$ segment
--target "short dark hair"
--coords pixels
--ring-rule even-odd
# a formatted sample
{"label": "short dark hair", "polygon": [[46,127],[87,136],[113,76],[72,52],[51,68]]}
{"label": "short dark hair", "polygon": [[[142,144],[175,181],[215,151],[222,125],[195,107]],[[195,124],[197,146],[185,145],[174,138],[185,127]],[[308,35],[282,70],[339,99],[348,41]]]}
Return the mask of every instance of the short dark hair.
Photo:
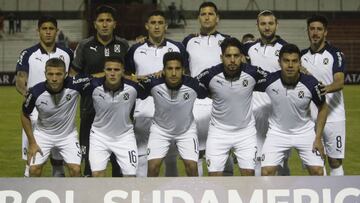
{"label": "short dark hair", "polygon": [[259,17],[262,16],[274,16],[275,20],[276,24],[277,23],[277,19],[273,12],[270,10],[264,10],[260,12],[259,13],[257,16],[257,24],[259,21]]}
{"label": "short dark hair", "polygon": [[204,2],[200,5],[198,11],[200,15],[200,13],[201,9],[206,7],[210,7],[214,8],[215,13],[218,14],[218,9],[215,3],[207,1]]}
{"label": "short dark hair", "polygon": [[40,28],[41,27],[43,23],[48,22],[49,22],[53,23],[56,28],[57,28],[57,21],[55,17],[48,15],[43,15],[45,16],[41,16],[38,21],[38,28]]}
{"label": "short dark hair", "polygon": [[104,67],[105,69],[105,64],[108,62],[116,62],[121,64],[124,65],[124,59],[122,57],[118,56],[109,56],[105,58],[104,63]]}
{"label": "short dark hair", "polygon": [[307,27],[309,27],[309,25],[313,22],[319,22],[323,24],[325,28],[326,29],[328,25],[328,19],[324,16],[316,14],[312,16],[307,19]]}
{"label": "short dark hair", "polygon": [[95,11],[95,21],[96,19],[100,14],[105,13],[110,13],[112,17],[116,22],[117,19],[116,10],[115,8],[108,5],[101,5],[97,7]]}
{"label": "short dark hair", "polygon": [[164,54],[163,59],[163,65],[165,69],[165,67],[167,62],[172,60],[176,60],[180,62],[182,67],[183,67],[184,64],[182,55],[180,54],[182,53],[176,52],[166,52],[168,53]]}
{"label": "short dark hair", "polygon": [[284,44],[280,50],[279,57],[280,60],[282,58],[285,53],[291,54],[293,53],[298,54],[298,55],[300,59],[301,54],[300,53],[300,49],[294,44],[285,44],[285,46]]}
{"label": "short dark hair", "polygon": [[157,10],[155,10],[150,13],[149,14],[147,17],[147,19],[148,21],[150,17],[155,16],[162,16],[166,21],[165,13],[163,11]]}
{"label": "short dark hair", "polygon": [[47,67],[62,67],[65,71],[66,66],[64,61],[62,59],[58,58],[50,58],[50,59],[46,61],[45,67],[45,71],[47,71]]}
{"label": "short dark hair", "polygon": [[223,54],[224,54],[226,49],[230,46],[233,46],[238,48],[242,54],[245,54],[244,47],[242,43],[236,38],[232,37],[228,37],[230,38],[225,38],[223,42],[220,45],[222,53]]}

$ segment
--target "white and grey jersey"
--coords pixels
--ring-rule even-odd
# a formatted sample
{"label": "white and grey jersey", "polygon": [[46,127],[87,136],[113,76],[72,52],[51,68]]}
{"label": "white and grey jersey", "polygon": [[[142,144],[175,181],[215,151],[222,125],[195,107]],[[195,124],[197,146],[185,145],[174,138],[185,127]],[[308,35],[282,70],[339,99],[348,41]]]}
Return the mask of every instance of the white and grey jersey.
{"label": "white and grey jersey", "polygon": [[284,44],[288,43],[282,39],[278,36],[276,36],[276,40],[269,44],[265,44],[259,39],[254,42],[244,44],[246,53],[249,58],[252,65],[261,67],[264,70],[270,72],[275,72],[281,69],[280,68],[280,67],[278,59],[279,59],[279,54],[280,50]]}
{"label": "white and grey jersey", "polygon": [[132,46],[129,50],[126,56],[126,63],[125,70],[129,73],[133,73],[140,76],[148,75],[159,71],[163,69],[163,56],[168,52],[178,52],[182,54],[184,62],[184,66],[187,70],[188,64],[187,54],[182,44],[169,39],[165,38],[160,46],[157,47],[147,40],[143,43],[138,43]]}
{"label": "white and grey jersey", "polygon": [[[312,52],[310,48],[306,49],[302,51],[301,63],[314,77],[325,85],[333,84],[334,78],[334,74],[341,72],[343,73],[345,69],[345,60],[342,52],[328,43],[327,42],[324,48],[318,52]],[[328,105],[328,115],[327,122],[345,121],[345,113],[343,93],[341,90],[336,92],[326,94],[326,98]]]}
{"label": "white and grey jersey", "polygon": [[155,105],[155,113],[153,118],[153,122],[161,128],[165,132],[169,134],[176,135],[182,134],[188,130],[194,119],[192,111],[193,111],[193,105],[196,98],[206,98],[206,93],[205,89],[201,87],[196,79],[184,75],[183,78],[182,83],[179,87],[175,88],[171,88],[166,85],[164,78],[152,78],[144,82],[143,83],[147,92],[153,96]]}
{"label": "white and grey jersey", "polygon": [[191,34],[186,37],[182,42],[186,49],[186,50],[189,55],[189,67],[192,78],[196,76],[206,69],[221,63],[220,54],[221,56],[221,50],[220,45],[224,39],[231,36],[222,34],[218,32],[214,32],[213,34],[207,35],[197,35]]}
{"label": "white and grey jersey", "polygon": [[109,137],[118,137],[133,128],[133,125],[130,116],[133,107],[137,98],[142,98],[142,99],[146,97],[143,87],[136,83],[132,81],[126,79],[122,79],[121,85],[118,89],[114,91],[107,89],[104,84],[105,78],[101,78],[97,79],[93,79],[91,85],[90,90],[86,94],[92,95],[93,102],[93,106],[95,110],[95,117],[91,129],[94,132],[98,135]]}
{"label": "white and grey jersey", "polygon": [[60,92],[56,93],[51,92],[47,87],[46,82],[42,82],[36,85],[30,89],[25,101],[23,104],[23,110],[22,110],[25,115],[30,115],[35,107],[39,114],[36,123],[35,131],[36,130],[40,131],[55,138],[62,138],[66,137],[76,130],[75,119],[76,111],[77,109],[78,97],[83,88],[89,85],[89,78],[85,78],[82,80],[77,82],[73,78],[67,77],[64,82],[63,88]]}
{"label": "white and grey jersey", "polygon": [[265,82],[258,85],[257,89],[261,91],[265,91],[270,97],[272,108],[272,113],[269,119],[269,128],[284,134],[295,135],[299,135],[306,132],[310,129],[314,129],[314,123],[310,117],[310,102],[312,101],[317,105],[322,105],[325,101],[325,97],[320,95],[320,84],[316,78],[310,75],[300,74],[300,77],[296,85],[287,86],[281,77],[281,71],[277,71],[277,72],[269,74]]}
{"label": "white and grey jersey", "polygon": [[211,115],[211,123],[223,130],[236,130],[244,128],[250,125],[254,125],[254,120],[252,112],[252,97],[254,88],[257,83],[264,79],[267,73],[260,68],[252,66],[248,64],[241,64],[241,72],[236,77],[230,78],[225,74],[223,64],[220,64],[204,71],[198,76],[199,81],[206,87],[213,100],[213,105]]}
{"label": "white and grey jersey", "polygon": [[47,61],[52,58],[59,58],[63,60],[66,66],[66,71],[68,71],[69,67],[72,62],[73,58],[73,52],[69,49],[58,44],[56,44],[53,50],[49,53],[42,47],[40,43],[35,45],[22,51],[17,62],[16,68],[16,72],[21,71],[25,71],[28,75],[27,88],[30,88],[39,83],[45,81],[45,65]]}

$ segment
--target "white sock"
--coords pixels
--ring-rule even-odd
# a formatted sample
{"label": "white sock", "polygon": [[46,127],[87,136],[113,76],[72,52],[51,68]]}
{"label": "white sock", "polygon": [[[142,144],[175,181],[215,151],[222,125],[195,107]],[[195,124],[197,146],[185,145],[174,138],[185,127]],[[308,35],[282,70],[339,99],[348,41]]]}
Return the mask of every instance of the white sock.
{"label": "white sock", "polygon": [[198,163],[197,161],[198,165],[198,173],[199,177],[203,176],[203,158],[198,159]]}
{"label": "white sock", "polygon": [[64,166],[62,165],[53,165],[52,168],[52,173],[53,177],[65,177]]}
{"label": "white sock", "polygon": [[323,171],[323,176],[327,176],[327,171],[325,166],[324,164]]}
{"label": "white sock", "polygon": [[24,177],[29,177],[30,176],[29,173],[30,166],[26,164],[24,173]]}
{"label": "white sock", "polygon": [[343,166],[341,164],[339,167],[334,169],[332,168],[330,168],[330,176],[343,176],[344,174]]}

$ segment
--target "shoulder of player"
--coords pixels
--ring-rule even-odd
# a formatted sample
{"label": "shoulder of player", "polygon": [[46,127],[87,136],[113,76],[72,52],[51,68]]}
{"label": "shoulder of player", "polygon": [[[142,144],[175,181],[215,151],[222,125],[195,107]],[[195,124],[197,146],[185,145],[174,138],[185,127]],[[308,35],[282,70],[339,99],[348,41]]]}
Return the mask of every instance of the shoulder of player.
{"label": "shoulder of player", "polygon": [[[184,49],[184,45],[180,42],[176,41],[166,38],[165,37],[166,42],[170,44],[172,44],[177,47],[181,50],[182,49]],[[168,44],[167,45],[168,47]]]}
{"label": "shoulder of player", "polygon": [[56,48],[63,51],[67,53],[70,57],[73,56],[73,51],[71,49],[61,45],[57,43],[56,44]]}
{"label": "shoulder of player", "polygon": [[145,45],[147,43],[145,42],[140,42],[142,43],[138,42],[134,44],[129,48],[129,52],[136,52],[134,51],[141,47]]}
{"label": "shoulder of player", "polygon": [[307,49],[302,49],[300,53],[301,55],[301,57],[310,52],[310,48],[305,48]]}
{"label": "shoulder of player", "polygon": [[142,86],[141,85],[141,84],[137,82],[124,78],[122,78],[125,85],[131,86],[132,87],[136,89]]}
{"label": "shoulder of player", "polygon": [[300,79],[299,81],[304,84],[306,85],[310,85],[313,86],[319,83],[319,81],[312,75],[300,73]]}
{"label": "shoulder of player", "polygon": [[325,49],[326,51],[330,53],[330,54],[336,56],[337,58],[338,53],[344,54],[343,53],[339,48],[338,48],[334,46],[328,42],[326,42]]}
{"label": "shoulder of player", "polygon": [[38,43],[21,51],[21,54],[25,54],[30,55],[39,50],[40,48],[40,43]]}
{"label": "shoulder of player", "polygon": [[88,45],[90,46],[91,43],[95,41],[95,37],[93,36],[90,37],[85,39],[84,39],[79,42],[78,47],[80,47]]}
{"label": "shoulder of player", "polygon": [[32,97],[36,98],[38,97],[45,92],[46,92],[46,82],[44,81],[45,82],[41,82],[35,85],[29,89],[28,94],[31,94],[32,96]]}
{"label": "shoulder of player", "polygon": [[186,47],[189,41],[194,38],[198,37],[198,35],[194,34],[190,34],[188,35],[183,39],[182,43],[184,46],[185,47]]}

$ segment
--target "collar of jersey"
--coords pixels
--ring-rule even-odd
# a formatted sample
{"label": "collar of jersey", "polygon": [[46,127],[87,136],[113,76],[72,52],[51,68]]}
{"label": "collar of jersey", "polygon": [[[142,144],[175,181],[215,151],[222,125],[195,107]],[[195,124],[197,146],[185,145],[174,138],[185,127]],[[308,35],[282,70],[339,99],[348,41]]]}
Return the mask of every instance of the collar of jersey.
{"label": "collar of jersey", "polygon": [[230,76],[226,73],[224,65],[222,63],[223,69],[223,73],[225,77],[226,80],[233,80],[231,81],[238,80],[240,77],[241,73],[244,66],[244,63],[242,63],[241,62],[240,67],[239,73],[238,71],[234,76]]}
{"label": "collar of jersey", "polygon": [[[164,39],[160,45],[157,47],[161,47],[166,46],[167,40],[165,37]],[[155,46],[155,43],[154,45],[151,41],[150,43],[150,40],[146,39],[145,41],[149,47],[151,46]]]}
{"label": "collar of jersey", "polygon": [[292,87],[296,87],[296,86],[300,80],[302,76],[302,73],[300,73],[300,75],[297,81],[293,84],[289,84],[284,81],[282,77],[282,74],[280,74],[280,77],[281,81],[284,86]]}
{"label": "collar of jersey", "polygon": [[[42,47],[40,43],[38,44],[40,49],[40,50],[42,54],[48,54],[48,52]],[[57,44],[55,44],[54,49],[53,47],[52,53],[55,52],[56,52]]]}
{"label": "collar of jersey", "polygon": [[101,46],[106,46],[110,44],[114,43],[115,39],[115,38],[114,34],[112,38],[110,41],[107,45],[103,45],[98,39],[96,35],[94,37],[94,41]]}
{"label": "collar of jersey", "polygon": [[165,78],[164,77],[164,82],[168,89],[177,91],[178,90],[180,89],[184,82],[184,74],[182,77],[182,81],[181,82],[178,86],[174,87],[170,87],[166,82]]}
{"label": "collar of jersey", "polygon": [[280,36],[279,35],[275,35],[275,40],[267,44],[264,44],[261,39],[258,39],[258,41],[259,41],[261,46],[269,45],[273,46],[281,40],[282,40]]}
{"label": "collar of jersey", "polygon": [[200,33],[200,36],[209,36],[213,35],[215,36],[220,33],[217,31],[214,32],[210,34],[202,33]]}
{"label": "collar of jersey", "polygon": [[311,50],[313,49],[309,48],[311,54],[317,54],[315,53],[321,54],[327,49],[329,45],[327,41],[325,41],[325,46],[320,50],[316,52]]}
{"label": "collar of jersey", "polygon": [[65,79],[62,87],[59,91],[56,92],[50,89],[46,81],[45,83],[45,87],[46,91],[50,93],[52,95],[57,94],[63,91],[63,90],[65,86],[65,82],[66,84],[68,80]]}
{"label": "collar of jersey", "polygon": [[122,91],[124,87],[124,78],[121,78],[121,82],[119,87],[118,88],[114,90],[110,90],[110,89],[106,87],[105,83],[105,79],[104,77],[103,87],[105,92],[113,92]]}

